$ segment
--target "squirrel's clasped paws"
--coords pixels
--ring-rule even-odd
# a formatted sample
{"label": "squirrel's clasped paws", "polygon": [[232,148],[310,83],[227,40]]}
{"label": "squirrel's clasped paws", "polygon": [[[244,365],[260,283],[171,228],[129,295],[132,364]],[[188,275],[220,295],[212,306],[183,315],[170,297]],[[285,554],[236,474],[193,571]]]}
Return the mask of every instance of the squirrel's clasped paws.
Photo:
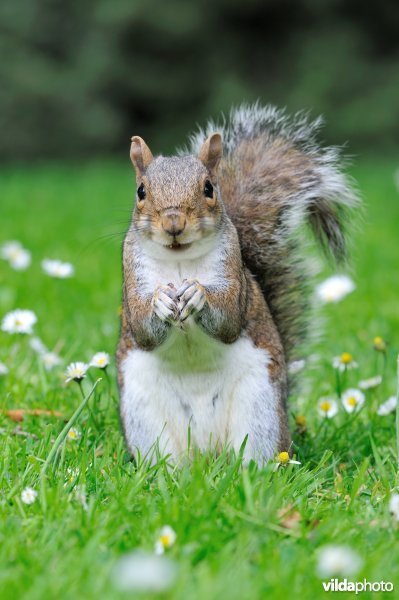
{"label": "squirrel's clasped paws", "polygon": [[178,313],[176,289],[172,286],[159,285],[156,289],[153,296],[152,305],[154,311],[161,321],[173,321],[177,319]]}
{"label": "squirrel's clasped paws", "polygon": [[180,322],[184,322],[193,312],[199,312],[204,306],[206,299],[205,289],[197,280],[185,280],[177,292],[179,320]]}
{"label": "squirrel's clasped paws", "polygon": [[199,312],[203,307],[206,300],[205,289],[197,280],[185,280],[179,290],[176,290],[173,284],[166,285],[159,285],[156,289],[153,296],[152,303],[153,310],[160,320],[167,322],[171,322],[180,327],[188,317],[195,312]]}

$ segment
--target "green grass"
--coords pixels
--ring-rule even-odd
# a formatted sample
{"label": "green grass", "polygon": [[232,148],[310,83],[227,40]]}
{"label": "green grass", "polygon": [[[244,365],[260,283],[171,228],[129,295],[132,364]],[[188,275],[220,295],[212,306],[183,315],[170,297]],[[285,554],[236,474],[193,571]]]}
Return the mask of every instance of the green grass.
{"label": "green grass", "polygon": [[[114,363],[77,421],[83,437],[75,441],[67,439],[41,478],[41,470],[65,422],[54,417],[26,417],[21,426],[28,436],[15,435],[15,425],[3,412],[15,408],[56,409],[68,420],[82,401],[77,384],[64,385],[63,367],[46,372],[24,336],[10,336],[0,331],[0,360],[7,364],[11,372],[0,380],[1,409],[0,592],[3,599],[125,598],[115,587],[111,572],[119,556],[139,548],[152,553],[159,528],[168,523],[178,533],[175,545],[166,552],[178,565],[177,581],[164,597],[176,599],[316,598],[325,596],[316,570],[317,550],[328,543],[348,544],[363,557],[364,566],[355,579],[392,581],[399,590],[397,559],[399,552],[398,528],[388,513],[389,494],[399,486],[395,434],[395,414],[378,418],[374,408],[395,392],[395,366],[399,343],[398,278],[398,243],[399,199],[393,183],[394,161],[363,162],[352,169],[366,202],[366,210],[353,237],[353,273],[358,289],[338,304],[323,308],[325,335],[311,350],[319,357],[302,373],[303,387],[291,401],[292,415],[306,415],[307,431],[294,433],[294,451],[302,464],[274,470],[273,463],[260,470],[253,465],[243,469],[239,459],[225,452],[217,458],[201,454],[180,469],[170,470],[161,459],[153,468],[142,464],[135,468],[126,452],[119,425]],[[33,252],[33,264],[26,272],[16,272],[0,260],[0,317],[16,307],[33,309],[39,317],[35,330],[49,348],[57,347],[65,364],[73,360],[88,360],[96,350],[114,351],[118,333],[118,311],[121,295],[120,248],[133,197],[133,175],[128,166],[109,163],[70,167],[50,165],[1,171],[1,240],[18,239]],[[349,373],[345,385],[356,385],[359,379],[382,373],[385,379],[380,387],[367,393],[365,409],[353,417],[341,412],[334,419],[321,422],[315,407],[320,396],[336,394],[336,382],[330,359],[344,351],[352,352],[360,368]],[[69,260],[76,266],[76,276],[69,280],[55,280],[42,273],[39,262],[47,256]],[[285,529],[280,510],[289,507],[300,515],[299,523]],[[371,347],[374,335],[382,335],[389,343],[386,360]],[[41,492],[32,506],[21,503],[21,491],[29,485]],[[88,505],[86,511],[73,490],[75,485],[84,486]],[[92,372],[84,382],[86,394],[100,372]],[[79,475],[71,478],[66,469],[79,469]]]}

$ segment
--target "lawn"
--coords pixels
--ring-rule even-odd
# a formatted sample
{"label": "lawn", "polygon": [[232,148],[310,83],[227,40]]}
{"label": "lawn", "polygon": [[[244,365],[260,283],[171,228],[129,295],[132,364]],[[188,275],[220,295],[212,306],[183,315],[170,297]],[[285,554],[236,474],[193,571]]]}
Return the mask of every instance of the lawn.
{"label": "lawn", "polygon": [[[181,469],[168,469],[164,459],[152,467],[132,464],[125,448],[118,417],[114,360],[106,371],[91,369],[81,388],[87,394],[98,377],[102,379],[74,426],[82,436],[62,442],[54,460],[44,465],[60,432],[83,398],[76,382],[65,384],[64,367],[73,360],[89,361],[96,351],[115,352],[121,294],[121,241],[128,222],[134,191],[134,177],[127,160],[122,164],[112,163],[60,166],[51,163],[33,167],[5,168],[0,172],[1,206],[0,246],[5,240],[18,240],[32,252],[32,265],[25,271],[13,271],[6,261],[0,261],[0,318],[15,308],[33,309],[38,318],[34,333],[62,356],[63,364],[47,372],[39,355],[30,348],[28,336],[0,333],[0,361],[6,364],[10,373],[0,377],[0,480],[0,591],[2,599],[107,599],[132,597],[120,590],[124,575],[115,567],[122,556],[140,548],[150,561],[160,529],[169,524],[177,534],[176,541],[153,568],[165,567],[164,585],[174,572],[175,577],[161,597],[177,599],[317,598],[325,595],[317,568],[319,552],[327,544],[347,544],[363,561],[352,580],[391,581],[397,589],[386,597],[399,597],[399,526],[388,512],[389,497],[399,486],[394,414],[377,416],[376,407],[396,392],[396,358],[399,347],[398,272],[399,193],[394,184],[395,160],[359,160],[352,170],[365,201],[365,212],[357,218],[351,241],[353,259],[350,272],[357,289],[339,303],[324,306],[316,326],[323,322],[324,332],[308,351],[313,356],[299,376],[303,383],[291,400],[294,453],[301,465],[242,467],[240,459],[224,451],[221,456],[199,455]],[[333,419],[321,419],[316,406],[321,396],[336,397],[337,373],[330,362],[345,351],[352,354],[359,367],[340,375],[340,387],[356,387],[360,379],[383,374],[382,384],[365,392],[367,398],[361,411],[350,415],[341,408]],[[75,267],[75,277],[55,280],[40,269],[44,257],[70,261]],[[27,415],[21,423],[14,423],[5,411],[19,408],[60,411],[61,416]],[[28,486],[39,492],[32,505],[22,502],[21,493]],[[373,337],[380,336],[388,342],[386,354],[373,349]],[[304,415],[307,424],[298,428],[294,419]],[[327,268],[317,278],[321,280],[333,271]]]}

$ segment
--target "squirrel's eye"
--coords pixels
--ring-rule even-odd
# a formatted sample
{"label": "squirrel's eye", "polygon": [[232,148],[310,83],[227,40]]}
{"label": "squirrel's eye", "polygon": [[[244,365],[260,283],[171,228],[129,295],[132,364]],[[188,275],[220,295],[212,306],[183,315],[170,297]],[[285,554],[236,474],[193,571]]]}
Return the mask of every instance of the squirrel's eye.
{"label": "squirrel's eye", "polygon": [[206,180],[204,186],[204,195],[208,198],[213,198],[213,187],[210,181],[208,180]]}
{"label": "squirrel's eye", "polygon": [[142,184],[138,187],[137,191],[137,195],[139,199],[140,200],[144,200],[146,196],[146,192],[144,186],[144,184]]}

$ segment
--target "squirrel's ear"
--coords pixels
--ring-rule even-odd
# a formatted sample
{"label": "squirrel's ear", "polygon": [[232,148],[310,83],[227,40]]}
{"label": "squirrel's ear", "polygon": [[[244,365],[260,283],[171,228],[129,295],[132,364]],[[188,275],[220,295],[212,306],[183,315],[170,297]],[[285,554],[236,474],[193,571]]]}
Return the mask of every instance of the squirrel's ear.
{"label": "squirrel's ear", "polygon": [[215,176],[220,161],[223,155],[223,151],[222,138],[219,133],[214,133],[207,138],[203,144],[199,152],[198,157],[208,170],[211,176]]}
{"label": "squirrel's ear", "polygon": [[138,174],[143,174],[146,169],[153,159],[153,156],[149,148],[142,138],[138,136],[132,136],[131,141],[130,158]]}

